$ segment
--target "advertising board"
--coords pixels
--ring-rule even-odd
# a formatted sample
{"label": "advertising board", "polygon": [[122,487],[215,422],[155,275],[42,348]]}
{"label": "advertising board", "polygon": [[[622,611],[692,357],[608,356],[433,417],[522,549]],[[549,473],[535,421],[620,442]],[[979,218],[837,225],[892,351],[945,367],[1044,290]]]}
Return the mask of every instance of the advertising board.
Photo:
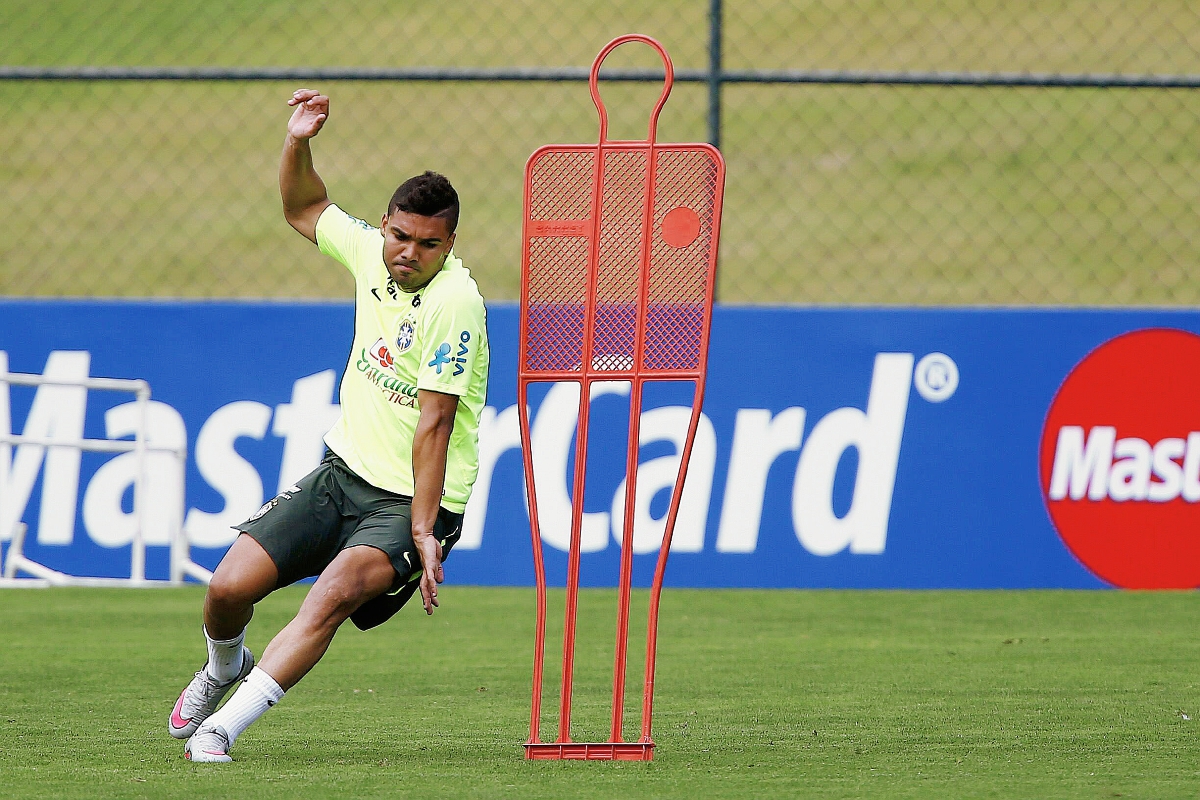
{"label": "advertising board", "polygon": [[[720,307],[715,311],[707,393],[667,572],[667,585],[700,587],[1067,588],[1196,586],[1200,581],[1200,551],[1194,543],[1200,496],[1200,312],[1182,311]],[[212,569],[237,533],[233,527],[318,463],[323,435],[337,417],[337,382],[365,355],[349,353],[353,309],[347,304],[12,300],[0,302],[0,368],[71,379],[92,376],[146,379],[154,391],[147,434],[151,443],[187,445],[185,474],[164,453],[148,455],[147,575],[164,577],[171,526],[184,525],[196,562]],[[0,487],[10,516],[0,520],[0,551],[11,534],[14,514],[29,524],[25,555],[71,575],[128,576],[133,457],[25,444],[0,448]],[[530,586],[533,576],[516,409],[516,306],[493,303],[487,312],[492,358],[488,403],[480,429],[480,471],[460,542],[446,566],[449,583]],[[591,448],[584,502],[582,584],[616,585],[629,386],[610,382],[592,388]],[[635,519],[635,584],[648,584],[687,419],[691,388],[664,383],[648,393],[642,410],[641,463]],[[565,569],[578,386],[553,383],[531,395],[532,435],[548,573],[553,584]],[[0,432],[54,438],[130,438],[135,421],[129,397],[60,386],[0,387]]]}

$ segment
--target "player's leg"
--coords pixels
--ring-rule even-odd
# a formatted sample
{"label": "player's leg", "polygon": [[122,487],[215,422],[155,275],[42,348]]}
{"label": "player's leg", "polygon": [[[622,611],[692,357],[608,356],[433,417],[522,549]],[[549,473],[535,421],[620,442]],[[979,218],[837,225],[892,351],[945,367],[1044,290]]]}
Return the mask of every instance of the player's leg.
{"label": "player's leg", "polygon": [[228,692],[251,672],[255,664],[253,654],[244,644],[246,626],[252,615],[254,605],[276,587],[279,576],[274,562],[258,542],[243,532],[225,555],[215,573],[206,593],[204,607],[204,632],[209,658],[177,699],[169,719],[168,732],[175,738],[189,738],[204,720],[211,715]]}
{"label": "player's leg", "polygon": [[237,527],[242,531],[218,567],[206,593],[204,608],[205,635],[210,659],[182,693],[170,717],[169,732],[177,738],[189,738],[239,680],[247,678],[254,666],[253,654],[244,645],[245,628],[253,613],[254,604],[278,587],[318,574],[340,550],[340,495],[326,460],[312,473],[268,502],[249,520]]}
{"label": "player's leg", "polygon": [[387,554],[371,546],[352,546],[340,552],[318,578],[295,617],[268,645],[260,665],[250,672],[241,688],[228,703],[206,721],[189,740],[184,755],[192,761],[226,762],[231,760],[227,752],[244,730],[270,708],[316,664],[327,650],[338,628],[364,602],[388,590],[396,581],[396,573]]}
{"label": "player's leg", "polygon": [[[337,457],[327,459],[335,505],[347,512],[339,525],[326,525],[301,540],[305,548],[325,554],[332,538],[336,538],[335,555],[330,555],[296,617],[269,644],[260,666],[253,669],[232,699],[197,730],[184,751],[193,761],[229,761],[228,750],[239,735],[309,671],[325,653],[341,623],[364,606],[386,597],[387,605],[370,609],[368,627],[387,619],[412,593],[403,591],[407,580],[420,572],[420,557],[411,539],[411,508],[409,499],[375,488],[350,471]],[[279,545],[284,536],[271,536],[252,528],[287,578],[293,571],[281,565],[293,559],[295,547]],[[447,553],[458,538],[462,515],[442,513],[434,530]],[[272,509],[261,522],[266,523],[278,513]],[[386,595],[387,590],[400,590],[396,595]]]}
{"label": "player's leg", "polygon": [[279,579],[279,571],[271,557],[259,542],[246,533],[241,533],[227,552],[214,573],[206,593],[204,603],[204,623],[209,635],[220,640],[228,640],[243,633],[252,616],[254,605],[277,587]]}
{"label": "player's leg", "polygon": [[253,614],[254,605],[277,587],[279,576],[275,563],[259,543],[247,534],[241,533],[219,564],[206,593],[204,604],[204,625],[209,654],[207,671],[214,680],[223,684],[244,678],[253,665],[253,657],[244,645],[245,630]]}
{"label": "player's leg", "polygon": [[340,625],[363,603],[388,590],[394,583],[396,574],[386,553],[370,546],[354,546],[343,550],[321,574],[309,592],[296,616],[270,643],[264,653],[261,667],[273,676],[285,691],[295,685],[323,656]]}

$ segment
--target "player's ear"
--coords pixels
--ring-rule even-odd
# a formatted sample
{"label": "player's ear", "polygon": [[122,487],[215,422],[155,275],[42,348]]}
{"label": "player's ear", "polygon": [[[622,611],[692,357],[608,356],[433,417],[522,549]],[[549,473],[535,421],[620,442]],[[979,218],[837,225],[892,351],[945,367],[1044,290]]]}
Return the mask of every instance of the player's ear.
{"label": "player's ear", "polygon": [[448,237],[446,241],[446,252],[449,253],[452,249],[455,241],[456,233],[451,233]]}
{"label": "player's ear", "polygon": [[382,231],[386,231],[387,226],[389,217],[389,214],[386,212],[382,215],[380,229]]}

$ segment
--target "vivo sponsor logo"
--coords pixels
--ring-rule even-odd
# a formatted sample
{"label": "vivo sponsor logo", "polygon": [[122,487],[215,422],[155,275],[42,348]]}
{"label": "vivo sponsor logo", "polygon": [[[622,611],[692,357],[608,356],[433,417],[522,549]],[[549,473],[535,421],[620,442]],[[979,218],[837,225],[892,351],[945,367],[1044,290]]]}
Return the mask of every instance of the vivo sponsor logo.
{"label": "vivo sponsor logo", "polygon": [[[957,388],[957,369],[948,357],[933,353],[916,366],[910,353],[878,353],[864,409],[854,405],[838,408],[812,423],[805,438],[807,410],[798,406],[782,409],[740,408],[736,413],[714,547],[720,554],[756,552],[769,472],[780,456],[799,452],[790,495],[791,522],[799,543],[813,555],[880,554],[885,550],[892,499],[911,386],[932,403],[946,400]],[[264,439],[269,434],[284,439],[277,491],[282,491],[317,465],[324,450],[323,438],[340,411],[332,398],[337,375],[330,369],[294,381],[290,402],[274,406],[243,399],[217,408],[199,426],[191,456],[201,477],[221,498],[220,508],[186,507],[180,466],[169,453],[148,453],[148,544],[167,545],[170,532],[182,523],[194,546],[225,547],[237,536],[231,527],[251,516],[264,503],[264,484],[258,469],[234,449],[238,438]],[[37,534],[39,544],[70,545],[80,494],[80,454],[70,448],[0,445],[0,490],[7,519],[0,519],[0,538],[7,538],[27,507],[40,472],[43,486]],[[568,549],[571,509],[568,468],[577,424],[579,384],[554,384],[530,424],[542,535],[547,546]],[[672,452],[639,464],[633,546],[636,553],[655,552],[661,544],[666,520],[651,513],[651,499],[674,486],[691,410],[683,406],[666,406],[643,411],[639,444],[668,443]],[[134,520],[121,506],[134,481],[135,456],[129,452],[106,460],[83,489],[82,515],[88,537],[109,548],[130,543]],[[717,437],[710,419],[701,415],[671,549],[678,552],[703,552],[717,463]],[[480,549],[495,466],[502,455],[521,448],[516,405],[484,408],[480,421],[480,472],[465,517],[459,550]],[[22,429],[23,435],[67,439],[82,437],[88,393],[79,387],[39,386]],[[1098,438],[1074,447],[1067,435],[1063,483],[1083,494],[1101,471],[1104,486],[1123,469],[1112,462],[1119,447]],[[584,553],[620,546],[626,485],[622,480],[607,509],[584,513],[581,542]],[[149,413],[147,437],[151,443],[179,446],[189,439],[184,419],[172,406],[155,400]],[[60,351],[49,355],[44,375],[72,379],[88,377],[89,353]],[[849,508],[840,515],[834,510],[834,484],[843,455],[853,447],[858,456]],[[1192,466],[1192,484],[1180,476],[1174,483],[1184,491],[1195,482],[1199,440],[1179,466],[1185,450],[1164,444],[1169,456],[1146,455],[1151,466],[1170,463],[1181,476]],[[136,420],[133,402],[112,408],[105,414],[105,435],[111,439],[132,437]],[[9,387],[0,384],[0,434],[12,429]],[[628,382],[593,383],[591,397],[630,394]],[[0,369],[7,368],[7,356],[0,351]]]}
{"label": "vivo sponsor logo", "polygon": [[1165,503],[1181,498],[1188,503],[1200,502],[1200,432],[1189,432],[1185,438],[1167,437],[1154,443],[1135,437],[1117,438],[1117,427],[1100,425],[1086,432],[1082,426],[1064,426],[1059,429],[1048,494],[1050,500],[1084,500],[1142,501]]}

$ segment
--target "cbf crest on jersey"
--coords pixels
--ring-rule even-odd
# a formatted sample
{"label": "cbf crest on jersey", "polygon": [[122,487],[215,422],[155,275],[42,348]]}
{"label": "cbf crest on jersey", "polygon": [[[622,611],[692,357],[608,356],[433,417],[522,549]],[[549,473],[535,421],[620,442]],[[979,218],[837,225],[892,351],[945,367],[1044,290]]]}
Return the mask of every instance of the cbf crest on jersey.
{"label": "cbf crest on jersey", "polygon": [[405,318],[400,324],[396,340],[397,350],[398,353],[406,352],[413,344],[415,336],[415,321],[411,318]]}

